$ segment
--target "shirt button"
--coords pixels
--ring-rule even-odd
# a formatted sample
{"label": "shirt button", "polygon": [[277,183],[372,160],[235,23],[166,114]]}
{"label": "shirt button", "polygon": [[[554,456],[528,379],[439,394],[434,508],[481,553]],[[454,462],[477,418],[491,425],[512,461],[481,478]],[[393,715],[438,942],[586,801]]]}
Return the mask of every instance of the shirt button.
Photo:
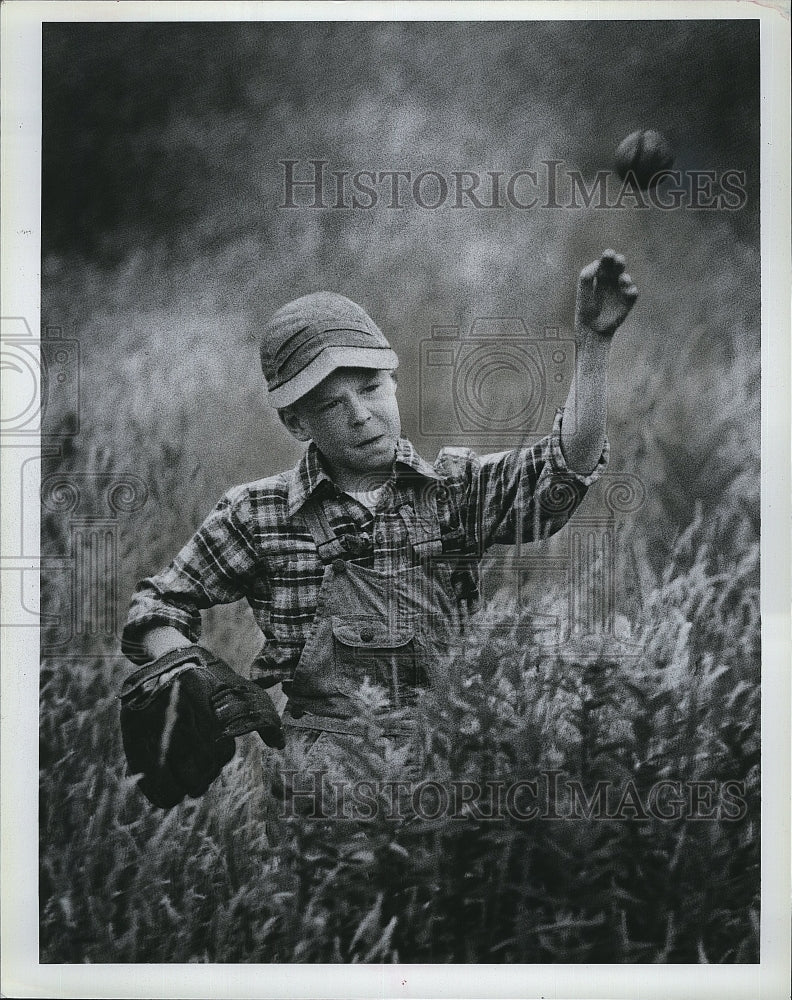
{"label": "shirt button", "polygon": [[374,638],[374,631],[369,627],[363,627],[360,632],[360,637],[362,641],[367,642],[371,642]]}
{"label": "shirt button", "polygon": [[333,571],[337,574],[341,574],[345,572],[347,568],[344,560],[339,558],[333,561],[332,566]]}
{"label": "shirt button", "polygon": [[375,535],[375,540],[378,546],[383,546],[385,542],[385,537],[383,531],[377,531]]}

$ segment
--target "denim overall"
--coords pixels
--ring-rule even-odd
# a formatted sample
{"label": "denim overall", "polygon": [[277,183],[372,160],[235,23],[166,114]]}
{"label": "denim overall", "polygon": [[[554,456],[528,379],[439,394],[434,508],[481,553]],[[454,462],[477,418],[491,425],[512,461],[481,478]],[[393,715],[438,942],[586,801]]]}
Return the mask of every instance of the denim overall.
{"label": "denim overall", "polygon": [[[313,628],[305,645],[289,687],[289,701],[283,718],[287,742],[281,768],[292,775],[316,769],[329,770],[343,778],[346,767],[372,751],[382,756],[407,745],[414,730],[415,706],[421,689],[441,684],[448,646],[463,624],[447,563],[441,559],[442,545],[435,499],[430,491],[418,491],[415,505],[400,508],[412,551],[411,563],[391,573],[365,568],[344,560],[345,544],[334,534],[321,506],[310,500],[302,512],[325,568]],[[421,765],[412,757],[409,777],[416,778]],[[358,767],[356,777],[366,776]]]}

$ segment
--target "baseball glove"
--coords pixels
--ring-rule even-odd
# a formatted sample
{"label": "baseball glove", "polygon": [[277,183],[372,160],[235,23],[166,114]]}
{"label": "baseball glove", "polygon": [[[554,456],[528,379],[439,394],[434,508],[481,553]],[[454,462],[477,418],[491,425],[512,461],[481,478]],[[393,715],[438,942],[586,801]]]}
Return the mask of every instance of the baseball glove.
{"label": "baseball glove", "polygon": [[187,795],[194,797],[202,795],[235,753],[235,736],[256,731],[268,746],[281,749],[285,744],[280,718],[269,696],[261,687],[237,674],[230,666],[200,645],[192,645],[168,653],[132,674],[124,683],[120,694],[122,739],[130,773],[141,775],[138,782],[140,789],[153,804],[162,808],[172,808]]}

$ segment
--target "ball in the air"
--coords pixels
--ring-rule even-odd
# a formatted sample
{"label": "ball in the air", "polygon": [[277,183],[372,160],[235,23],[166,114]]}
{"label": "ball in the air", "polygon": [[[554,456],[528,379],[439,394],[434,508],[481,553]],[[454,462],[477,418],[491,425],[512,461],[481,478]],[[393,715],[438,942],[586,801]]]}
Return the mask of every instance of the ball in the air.
{"label": "ball in the air", "polygon": [[640,188],[645,189],[653,184],[653,179],[658,172],[670,168],[674,161],[674,155],[670,145],[662,134],[655,130],[647,129],[634,131],[620,143],[615,153],[615,165],[619,176],[623,181],[628,173],[632,172]]}

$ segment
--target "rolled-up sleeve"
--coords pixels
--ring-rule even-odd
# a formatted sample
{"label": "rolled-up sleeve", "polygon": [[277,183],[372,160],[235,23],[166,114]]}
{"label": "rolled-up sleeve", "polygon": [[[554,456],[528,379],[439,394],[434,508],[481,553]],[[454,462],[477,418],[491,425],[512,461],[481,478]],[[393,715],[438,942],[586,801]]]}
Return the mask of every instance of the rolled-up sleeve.
{"label": "rolled-up sleeve", "polygon": [[464,507],[469,546],[481,552],[494,544],[510,544],[536,541],[549,537],[565,525],[584,498],[590,486],[600,478],[608,465],[609,445],[607,438],[597,466],[590,473],[578,473],[568,467],[561,445],[562,408],[556,412],[552,433],[531,447],[481,456],[468,452],[467,487]]}
{"label": "rolled-up sleeve", "polygon": [[122,638],[122,652],[135,663],[144,662],[146,655],[140,643],[141,636],[152,627],[172,626],[193,642],[199,641],[201,632],[201,611],[213,605],[232,603],[245,596],[248,582],[256,566],[256,553],[237,509],[242,500],[239,490],[235,489],[225,494],[201,526],[169,565],[159,573],[141,581],[134,592]]}

